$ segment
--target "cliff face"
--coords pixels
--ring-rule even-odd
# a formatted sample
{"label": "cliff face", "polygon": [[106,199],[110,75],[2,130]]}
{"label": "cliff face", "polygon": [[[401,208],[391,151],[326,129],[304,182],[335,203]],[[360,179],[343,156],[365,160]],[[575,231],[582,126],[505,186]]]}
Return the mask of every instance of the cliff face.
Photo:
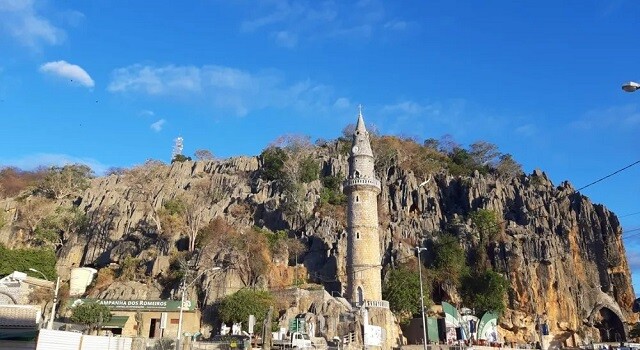
{"label": "cliff face", "polygon": [[[616,216],[601,205],[593,204],[566,183],[554,188],[544,173],[537,171],[530,175],[506,180],[477,174],[471,177],[434,176],[425,184],[411,172],[393,166],[376,170],[383,186],[378,205],[384,266],[414,255],[413,247],[443,231],[455,232],[461,237],[471,232],[468,215],[476,209],[491,209],[502,216],[500,237],[490,244],[489,256],[493,269],[507,276],[510,286],[506,312],[500,319],[501,331],[507,341],[533,341],[536,322],[547,322],[555,341],[574,343],[604,338],[615,339],[615,333],[624,334],[627,330],[625,321],[636,321],[630,310],[634,295],[622,240],[622,231]],[[207,180],[207,188],[215,193],[214,199],[204,203],[203,222],[222,217],[236,228],[260,226],[274,231],[284,229],[293,232],[307,244],[304,264],[311,280],[324,284],[326,289],[339,291],[346,278],[346,232],[343,206],[323,207],[318,205],[322,188],[320,179],[300,186],[296,211],[284,209],[291,201],[276,182],[264,181],[259,177],[260,159],[251,156],[220,161],[184,162],[158,168],[146,178],[144,185],[149,191],[141,191],[123,175],[113,175],[92,180],[92,184],[75,203],[91,218],[88,234],[72,236],[59,251],[59,272],[64,275],[70,267],[87,265],[104,266],[110,263],[121,263],[128,254],[146,260],[154,276],[168,264],[166,256],[151,251],[161,245],[157,237],[150,235],[157,220],[154,214],[169,200],[185,192],[195,192],[200,181]],[[315,154],[323,176],[347,174],[347,158]],[[233,288],[221,291],[214,282],[217,277],[206,275],[202,285],[206,292],[201,302],[209,305],[217,295],[232,292]],[[10,212],[12,205],[6,202],[3,207]],[[227,276],[228,280],[237,281],[237,277]]]}

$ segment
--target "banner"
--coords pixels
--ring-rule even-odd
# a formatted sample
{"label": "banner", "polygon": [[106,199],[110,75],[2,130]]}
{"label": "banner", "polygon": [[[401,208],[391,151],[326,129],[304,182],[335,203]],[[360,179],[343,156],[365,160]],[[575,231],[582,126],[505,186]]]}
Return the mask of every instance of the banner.
{"label": "banner", "polygon": [[[87,302],[94,302],[105,306],[114,311],[155,311],[166,312],[179,311],[180,307],[181,301],[177,300],[128,300],[106,299],[97,299],[79,298],[77,299],[71,299],[70,304],[72,308]],[[195,303],[189,300],[185,300],[182,306],[182,311],[191,311],[195,310]]]}
{"label": "banner", "polygon": [[448,303],[442,301],[442,305],[443,311],[445,315],[445,323],[447,328],[453,328],[460,327],[460,325],[459,318],[460,320],[459,314],[456,308],[452,305]]}
{"label": "banner", "polygon": [[381,347],[383,342],[383,331],[381,327],[372,325],[364,325],[364,346],[374,346]]}
{"label": "banner", "polygon": [[478,328],[477,338],[486,340],[492,342],[498,341],[497,324],[497,314],[489,312],[486,312],[481,319]]}

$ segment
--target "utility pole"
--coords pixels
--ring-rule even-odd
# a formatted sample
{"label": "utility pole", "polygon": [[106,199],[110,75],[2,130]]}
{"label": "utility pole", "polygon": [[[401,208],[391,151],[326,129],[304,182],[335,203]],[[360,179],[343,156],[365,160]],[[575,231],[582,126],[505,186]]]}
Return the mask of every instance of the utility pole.
{"label": "utility pole", "polygon": [[427,248],[422,248],[418,246],[414,249],[416,249],[418,257],[418,263],[419,261],[418,267],[419,271],[420,289],[421,312],[423,329],[423,340],[424,350],[428,350],[428,331],[425,316],[424,298],[423,291],[422,269],[421,258],[421,252],[427,250]]}
{"label": "utility pole", "polygon": [[263,323],[263,327],[262,348],[264,350],[271,350],[271,342],[272,338],[271,327],[272,321],[271,323],[273,308],[273,306],[270,306],[266,317]]}
{"label": "utility pole", "polygon": [[51,330],[52,328],[53,330],[53,323],[55,315],[56,305],[57,303],[60,280],[60,277],[57,277],[57,278],[54,295],[53,303],[51,311],[51,316],[49,320],[47,329]]}

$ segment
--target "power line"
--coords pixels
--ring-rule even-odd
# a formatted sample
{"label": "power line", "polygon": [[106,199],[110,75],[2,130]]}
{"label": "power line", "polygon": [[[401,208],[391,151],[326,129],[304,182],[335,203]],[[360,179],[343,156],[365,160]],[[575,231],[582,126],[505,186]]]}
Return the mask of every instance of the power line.
{"label": "power line", "polygon": [[640,164],[640,160],[638,160],[614,172],[607,175],[588,184],[576,190],[576,192],[580,191],[593,185],[604,180],[621,172],[638,164]]}
{"label": "power line", "polygon": [[636,212],[620,216],[617,218],[622,218],[631,216],[640,214],[640,211]]}
{"label": "power line", "polygon": [[[554,199],[553,201],[558,201],[596,184],[604,180],[630,168],[640,163],[640,159],[605,176],[598,179],[586,185],[579,188],[572,193],[568,193]],[[317,274],[317,278],[321,279],[324,282],[339,282],[338,277],[346,277],[346,274],[340,274],[336,273],[333,281],[323,280],[322,275]],[[412,255],[408,255],[401,258],[397,258],[395,262],[400,262],[415,257]],[[509,220],[504,220],[488,228],[500,227]],[[373,266],[367,267],[352,272],[359,272],[367,270],[372,268],[376,268],[379,266]],[[545,204],[544,203],[534,208],[530,211],[535,211],[543,207]],[[630,236],[622,237],[623,240],[640,235],[639,233]],[[640,231],[640,227],[632,230],[625,231],[625,233]],[[627,216],[634,215],[639,213],[628,214]],[[539,217],[541,215],[534,215]]]}
{"label": "power line", "polygon": [[[552,202],[556,202],[568,197],[579,192],[580,191],[598,183],[623,171],[628,169],[640,163],[640,159],[634,162],[605,176],[598,179],[586,185],[579,188],[573,192],[567,193],[552,200]],[[503,220],[493,225],[488,227],[487,229],[493,228],[500,227],[504,224],[506,224],[508,220]],[[536,211],[546,205],[546,203],[542,203],[535,207],[530,210],[531,212]],[[538,217],[541,215],[533,215]]]}
{"label": "power line", "polygon": [[[640,232],[630,235],[621,237],[624,241],[625,240],[633,237],[640,236]],[[628,230],[623,233],[626,233],[640,231],[640,228],[635,228],[637,229]]]}

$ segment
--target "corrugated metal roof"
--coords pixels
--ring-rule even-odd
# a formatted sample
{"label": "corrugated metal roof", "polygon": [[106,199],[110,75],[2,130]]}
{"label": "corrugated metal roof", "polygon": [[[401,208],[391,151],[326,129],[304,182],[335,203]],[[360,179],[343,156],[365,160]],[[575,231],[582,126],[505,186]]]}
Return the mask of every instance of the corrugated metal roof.
{"label": "corrugated metal roof", "polygon": [[31,328],[37,328],[40,316],[40,307],[28,305],[0,305],[0,328],[14,328],[18,327]]}

